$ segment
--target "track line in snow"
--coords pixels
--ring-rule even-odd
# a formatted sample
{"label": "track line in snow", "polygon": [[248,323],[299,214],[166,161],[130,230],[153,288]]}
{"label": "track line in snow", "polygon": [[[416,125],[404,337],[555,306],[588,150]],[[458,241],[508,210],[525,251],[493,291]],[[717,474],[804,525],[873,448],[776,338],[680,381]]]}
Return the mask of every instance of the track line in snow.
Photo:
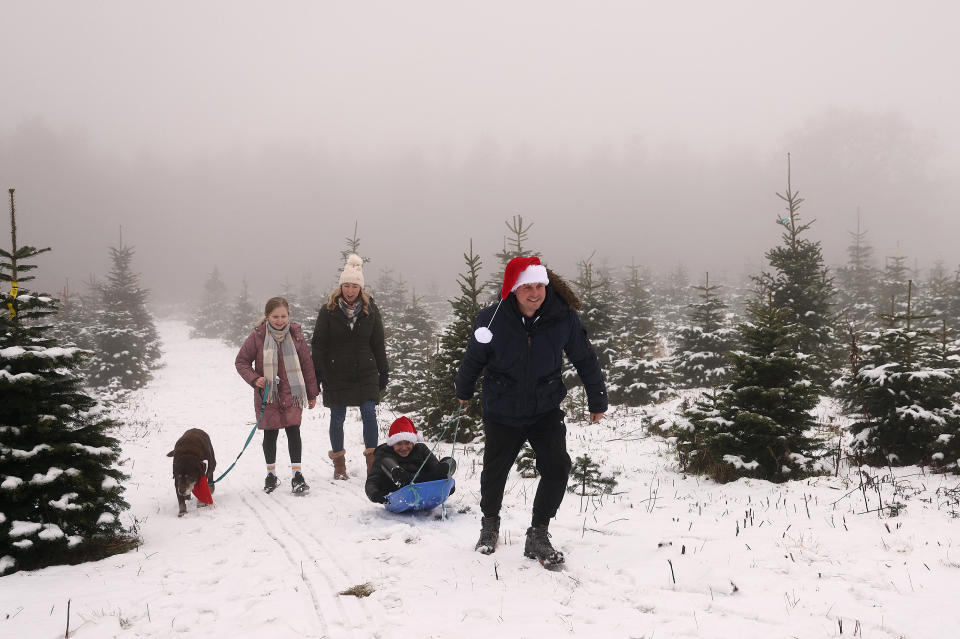
{"label": "track line in snow", "polygon": [[246,498],[241,492],[238,497],[251,511],[254,515],[267,535],[279,546],[292,567],[298,571],[303,582],[307,589],[312,601],[313,608],[322,629],[322,637],[330,637],[330,629],[326,619],[322,611],[318,595],[313,584],[303,571],[301,566],[297,562],[290,550],[283,540],[273,533],[260,513]]}

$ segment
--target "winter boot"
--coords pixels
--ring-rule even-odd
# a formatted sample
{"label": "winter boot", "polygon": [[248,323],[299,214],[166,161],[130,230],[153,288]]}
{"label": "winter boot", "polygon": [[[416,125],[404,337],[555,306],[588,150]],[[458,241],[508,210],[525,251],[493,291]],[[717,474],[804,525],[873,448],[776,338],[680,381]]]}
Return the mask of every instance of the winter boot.
{"label": "winter boot", "polygon": [[374,462],[374,454],[375,448],[366,448],[363,452],[365,457],[367,470],[367,474],[369,474]]}
{"label": "winter boot", "polygon": [[500,516],[492,516],[490,517],[482,517],[481,522],[481,533],[478,541],[474,549],[483,554],[491,554],[495,552],[499,536]]}
{"label": "winter boot", "polygon": [[276,489],[279,484],[279,480],[276,474],[272,473],[268,473],[266,476],[263,489],[265,493],[271,493]]}
{"label": "winter boot", "polygon": [[538,525],[527,528],[524,552],[525,557],[537,559],[544,567],[552,568],[556,567],[564,563],[564,557],[563,553],[554,549],[549,539],[550,537],[546,526]]}
{"label": "winter boot", "polygon": [[306,482],[304,477],[300,471],[296,471],[291,482],[293,494],[303,494],[309,491],[309,486]]}
{"label": "winter boot", "polygon": [[345,480],[349,479],[345,464],[345,450],[341,450],[336,452],[332,451],[329,451],[328,455],[333,462],[334,468],[334,474],[333,476],[335,480]]}

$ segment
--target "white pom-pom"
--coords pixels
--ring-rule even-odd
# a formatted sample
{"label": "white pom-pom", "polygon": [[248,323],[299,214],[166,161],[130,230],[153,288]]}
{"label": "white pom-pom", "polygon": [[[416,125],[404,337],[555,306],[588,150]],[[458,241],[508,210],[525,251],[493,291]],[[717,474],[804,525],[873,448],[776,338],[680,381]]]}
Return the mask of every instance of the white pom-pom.
{"label": "white pom-pom", "polygon": [[474,331],[474,336],[477,341],[484,344],[489,343],[492,339],[493,335],[489,328],[485,327],[480,327]]}
{"label": "white pom-pom", "polygon": [[347,263],[348,265],[357,266],[363,266],[363,259],[359,255],[355,254],[351,254],[348,258]]}

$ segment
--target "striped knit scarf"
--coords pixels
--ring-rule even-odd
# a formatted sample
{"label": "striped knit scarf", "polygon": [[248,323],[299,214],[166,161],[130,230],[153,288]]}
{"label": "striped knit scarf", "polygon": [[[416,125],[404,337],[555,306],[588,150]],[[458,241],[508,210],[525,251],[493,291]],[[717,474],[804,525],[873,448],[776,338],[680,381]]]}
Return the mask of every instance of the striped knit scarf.
{"label": "striped knit scarf", "polygon": [[274,403],[277,399],[277,385],[273,383],[277,376],[279,368],[279,358],[281,351],[285,371],[292,395],[297,405],[301,408],[305,407],[308,402],[305,384],[298,355],[290,333],[290,326],[289,321],[283,329],[277,331],[266,321],[267,336],[264,341],[263,356],[264,376],[271,384],[266,403]]}
{"label": "striped knit scarf", "polygon": [[345,315],[349,323],[350,329],[353,330],[357,317],[362,306],[362,300],[358,295],[358,298],[351,304],[347,302],[343,297],[339,297],[338,300],[339,306]]}

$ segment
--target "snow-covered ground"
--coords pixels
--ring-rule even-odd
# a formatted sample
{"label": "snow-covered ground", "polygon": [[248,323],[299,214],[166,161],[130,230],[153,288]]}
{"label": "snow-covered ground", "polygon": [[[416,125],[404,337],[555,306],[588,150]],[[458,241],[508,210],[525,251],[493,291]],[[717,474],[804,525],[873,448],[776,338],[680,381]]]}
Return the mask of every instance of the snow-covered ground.
{"label": "snow-covered ground", "polygon": [[[0,579],[0,637],[63,638],[70,604],[70,637],[223,637],[541,638],[555,636],[616,638],[625,637],[941,637],[954,632],[960,620],[954,588],[960,579],[960,479],[911,469],[869,470],[865,486],[858,471],[778,485],[744,480],[725,486],[677,473],[668,445],[647,433],[639,417],[613,413],[600,426],[568,425],[571,456],[586,452],[601,463],[604,474],[619,473],[616,495],[584,500],[569,494],[551,530],[554,543],[567,554],[566,570],[552,573],[521,555],[536,480],[514,476],[508,484],[499,551],[488,557],[472,551],[478,534],[479,465],[476,453],[458,448],[458,486],[444,522],[433,515],[392,515],[363,496],[359,414],[348,412],[348,482],[331,480],[325,410],[308,412],[303,428],[305,472],[313,490],[305,497],[290,495],[285,440],[281,434],[278,463],[284,488],[266,496],[261,490],[264,471],[259,435],[215,493],[216,506],[178,517],[168,452],[184,429],[201,426],[211,435],[222,471],[232,462],[252,425],[252,394],[233,369],[234,350],[214,341],[190,339],[183,323],[162,322],[166,364],[148,388],[136,394],[122,418],[130,519],[144,540],[139,550],[94,563],[17,573]],[[374,592],[365,598],[337,593],[368,583]],[[381,406],[380,425],[387,426],[395,416]]]}

